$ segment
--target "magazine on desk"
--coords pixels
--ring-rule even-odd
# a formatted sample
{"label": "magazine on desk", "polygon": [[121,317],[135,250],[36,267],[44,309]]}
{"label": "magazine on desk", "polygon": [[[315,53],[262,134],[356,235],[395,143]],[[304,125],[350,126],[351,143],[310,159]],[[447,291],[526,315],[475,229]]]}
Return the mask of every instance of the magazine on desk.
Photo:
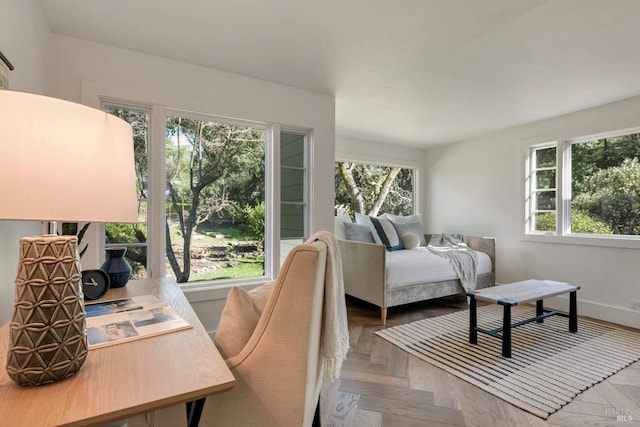
{"label": "magazine on desk", "polygon": [[179,316],[170,306],[153,295],[140,296],[88,304],[85,305],[87,333],[89,349],[93,349],[189,328],[192,326]]}

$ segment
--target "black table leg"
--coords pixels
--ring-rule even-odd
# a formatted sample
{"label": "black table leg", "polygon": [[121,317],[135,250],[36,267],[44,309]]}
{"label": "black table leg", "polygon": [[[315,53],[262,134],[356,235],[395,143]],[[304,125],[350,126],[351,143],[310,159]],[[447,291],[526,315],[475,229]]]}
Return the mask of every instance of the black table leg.
{"label": "black table leg", "polygon": [[202,413],[205,402],[205,398],[202,398],[195,401],[191,401],[186,403],[187,417],[187,427],[198,427],[199,423]]}
{"label": "black table leg", "polygon": [[503,304],[503,317],[502,340],[502,356],[509,358],[511,357],[511,304]]}
{"label": "black table leg", "polygon": [[577,332],[577,293],[578,292],[574,291],[570,293],[570,302],[569,323],[569,332]]}
{"label": "black table leg", "polygon": [[544,319],[540,318],[544,313],[543,302],[543,300],[537,300],[536,303],[536,317],[538,317],[537,322],[538,323],[543,323]]}
{"label": "black table leg", "polygon": [[469,301],[470,310],[469,327],[469,343],[473,344],[477,344],[477,308],[475,296],[472,294],[467,294]]}

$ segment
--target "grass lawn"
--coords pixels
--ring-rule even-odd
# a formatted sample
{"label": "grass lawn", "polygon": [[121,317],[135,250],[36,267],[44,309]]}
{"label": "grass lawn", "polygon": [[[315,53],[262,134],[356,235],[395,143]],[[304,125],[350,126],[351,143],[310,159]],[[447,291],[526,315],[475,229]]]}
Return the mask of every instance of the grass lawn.
{"label": "grass lawn", "polygon": [[232,267],[229,267],[207,272],[194,274],[191,275],[189,281],[212,280],[227,279],[231,279],[262,276],[264,273],[264,256],[260,256],[255,258],[240,258],[236,260],[237,264]]}
{"label": "grass lawn", "polygon": [[[245,242],[255,242],[256,238],[248,233],[244,227],[238,226],[229,226],[219,225],[213,228],[210,227],[206,224],[201,224],[193,233],[191,242],[192,250],[199,248],[210,248],[214,247],[223,248]],[[252,258],[248,257],[235,257],[230,254],[234,264],[233,266],[220,268],[213,270],[196,273],[194,272],[192,261],[192,272],[188,282],[253,277],[258,277],[264,275],[264,255],[260,255]],[[183,246],[183,238],[178,229],[177,224],[173,224],[170,229],[171,240],[173,245]],[[212,259],[211,262],[219,262]],[[200,262],[204,261],[200,258]]]}

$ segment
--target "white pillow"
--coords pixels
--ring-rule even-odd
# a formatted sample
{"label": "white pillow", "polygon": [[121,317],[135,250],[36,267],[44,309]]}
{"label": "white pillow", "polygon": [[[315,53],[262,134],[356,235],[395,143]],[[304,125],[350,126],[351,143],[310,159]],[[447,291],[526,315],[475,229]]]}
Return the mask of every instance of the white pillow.
{"label": "white pillow", "polygon": [[357,224],[364,224],[369,226],[372,232],[373,237],[375,241],[375,243],[379,244],[383,244],[383,243],[378,234],[369,216],[363,214],[357,213],[355,213],[355,220]]}
{"label": "white pillow", "polygon": [[421,215],[419,214],[404,216],[402,216],[391,214],[386,213],[386,214],[381,215],[387,218],[393,222],[397,224],[413,222],[417,222],[416,221],[421,223]]}
{"label": "white pillow", "polygon": [[410,233],[406,233],[402,235],[402,239],[405,249],[415,249],[419,247],[420,245],[420,238],[416,234]]}
{"label": "white pillow", "polygon": [[340,240],[347,240],[344,223],[346,222],[351,223],[351,219],[349,215],[345,213],[334,217],[334,233],[336,238]]}

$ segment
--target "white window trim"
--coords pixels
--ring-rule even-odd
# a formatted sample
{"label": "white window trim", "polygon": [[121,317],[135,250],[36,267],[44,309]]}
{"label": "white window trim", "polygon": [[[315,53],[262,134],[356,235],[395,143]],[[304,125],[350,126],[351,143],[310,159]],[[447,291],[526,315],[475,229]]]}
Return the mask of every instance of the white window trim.
{"label": "white window trim", "polygon": [[363,159],[364,158],[360,158],[345,156],[337,156],[334,162],[334,166],[336,162],[349,162],[363,164],[368,164],[389,167],[397,167],[412,170],[413,172],[413,215],[421,215],[420,202],[420,173],[421,165],[418,163],[404,162],[398,162],[387,160],[382,160],[377,158],[371,157]]}
{"label": "white window trim", "polygon": [[[104,111],[106,105],[128,109],[137,110],[148,113],[148,119],[149,125],[147,139],[147,160],[150,166],[155,152],[160,150],[164,155],[164,149],[158,150],[153,146],[152,141],[153,111],[153,105],[101,96],[99,98],[100,110]],[[155,243],[150,230],[153,219],[153,211],[151,207],[155,200],[153,196],[155,194],[152,190],[152,185],[153,181],[151,175],[152,168],[148,167],[148,192],[149,196],[147,200],[147,240],[146,244],[136,244],[139,246],[146,246],[147,250],[147,277],[154,277],[153,272],[157,266],[153,266],[151,248]],[[105,227],[105,223],[98,223],[96,226],[97,234],[97,242],[102,251],[106,248]],[[121,246],[132,247],[137,245],[124,244]]]}
{"label": "white window trim", "polygon": [[[304,213],[304,225],[303,238],[308,240],[312,221],[312,213],[310,201],[314,199],[311,194],[313,180],[311,167],[312,163],[311,159],[313,134],[311,129],[301,128],[282,125],[278,127],[278,145],[278,167],[280,171],[283,167],[280,163],[280,142],[279,137],[282,132],[287,132],[302,135],[304,135],[304,156],[302,169],[304,173],[304,193],[303,197]],[[286,167],[293,169],[299,169],[297,168]],[[278,174],[278,179],[280,178],[280,174]],[[280,188],[279,182],[277,188]],[[276,229],[280,230],[280,226]],[[281,200],[278,201],[282,204]]]}
{"label": "white window trim", "polygon": [[[605,138],[610,138],[635,133],[640,133],[640,127],[634,127],[615,131],[598,133],[580,137],[563,139],[549,142],[527,145],[527,151],[525,165],[525,208],[523,241],[547,243],[632,249],[640,249],[640,236],[612,235],[604,235],[573,233],[570,231],[571,221],[571,197],[564,197],[571,194],[571,145],[582,142]],[[556,233],[534,231],[530,224],[531,214],[531,198],[533,182],[531,180],[532,154],[535,149],[556,146],[556,219]]]}
{"label": "white window trim", "polygon": [[[149,163],[156,162],[162,167],[149,167],[149,193],[164,194],[164,191],[157,191],[165,188],[166,164],[165,159],[166,147],[164,143],[166,111],[194,113],[190,107],[193,102],[188,98],[172,97],[149,91],[87,81],[81,81],[81,102],[100,110],[103,101],[151,110],[149,134]],[[179,284],[186,293],[203,290],[225,290],[234,285],[249,287],[265,283],[274,279],[279,270],[280,246],[279,231],[276,236],[271,230],[279,230],[280,222],[280,205],[279,174],[267,173],[265,179],[265,202],[274,208],[267,209],[265,243],[265,276],[240,279],[196,282]],[[166,242],[164,213],[165,209],[165,197],[150,197],[148,208],[148,262],[147,271],[150,278],[161,278],[166,276],[165,255]],[[260,125],[264,126],[266,138],[265,145],[266,152],[265,165],[270,164],[273,171],[279,170],[279,138],[281,125],[277,123],[253,121],[212,114],[204,114],[208,118],[214,117],[226,123],[230,122],[234,124],[243,123],[253,126]],[[304,133],[308,136],[306,157],[307,167],[307,216],[308,232],[312,231],[314,222],[313,207],[315,196],[313,192],[314,162],[315,143],[313,129],[282,124],[282,129]],[[88,264],[98,267],[104,258],[104,225],[90,228],[90,253],[91,260]],[[267,262],[267,253],[271,251],[270,262]],[[153,215],[152,212],[162,212],[162,215]],[[175,105],[187,106],[187,108],[175,107]]]}

